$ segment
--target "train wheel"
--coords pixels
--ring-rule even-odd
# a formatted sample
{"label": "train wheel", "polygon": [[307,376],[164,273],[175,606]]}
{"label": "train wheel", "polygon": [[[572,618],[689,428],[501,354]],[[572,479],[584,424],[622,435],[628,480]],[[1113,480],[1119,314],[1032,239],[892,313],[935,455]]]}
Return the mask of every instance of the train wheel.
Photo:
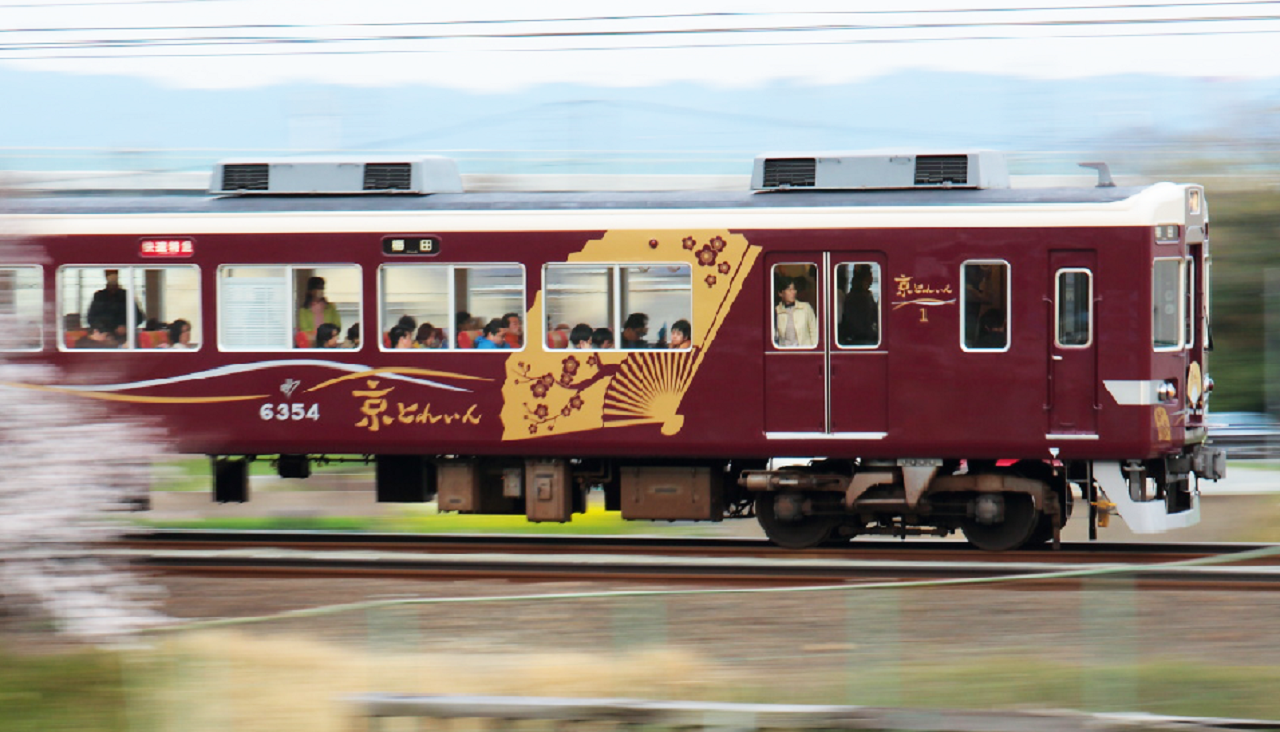
{"label": "train wheel", "polygon": [[756,498],[756,510],[757,518],[769,540],[782,547],[792,549],[802,549],[816,546],[828,540],[839,521],[837,517],[805,515],[799,511],[805,499],[804,495],[793,493],[778,494],[764,493]]}
{"label": "train wheel", "polygon": [[980,496],[978,500],[1000,498],[1003,503],[1003,510],[995,513],[999,517],[986,523],[975,518],[967,518],[962,525],[962,530],[967,540],[976,547],[988,551],[1007,551],[1024,545],[1030,540],[1041,519],[1041,513],[1035,506],[1030,495],[1018,493],[1004,493],[1004,494]]}
{"label": "train wheel", "polygon": [[1033,531],[1023,546],[1023,548],[1034,548],[1042,546],[1052,540],[1053,536],[1053,527],[1052,516],[1045,514],[1041,514]]}

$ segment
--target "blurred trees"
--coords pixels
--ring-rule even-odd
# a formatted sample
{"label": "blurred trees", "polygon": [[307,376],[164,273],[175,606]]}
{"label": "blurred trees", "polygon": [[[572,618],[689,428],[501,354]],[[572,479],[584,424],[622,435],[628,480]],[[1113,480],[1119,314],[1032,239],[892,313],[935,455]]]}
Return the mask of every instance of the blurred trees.
{"label": "blurred trees", "polygon": [[[120,415],[107,404],[47,388],[58,383],[60,374],[51,367],[34,362],[23,363],[22,354],[11,353],[0,359],[0,528],[0,616],[49,620],[62,632],[93,639],[111,639],[160,620],[152,608],[159,596],[130,571],[125,561],[105,555],[106,544],[130,528],[116,513],[149,490],[153,460],[167,450],[161,431]],[[13,315],[0,307],[0,332],[10,332],[17,327]],[[12,245],[0,240],[0,261],[14,261]]]}
{"label": "blurred trees", "polygon": [[1212,324],[1215,349],[1208,359],[1208,372],[1217,384],[1210,400],[1211,411],[1263,411],[1280,408],[1280,257],[1275,250],[1280,240],[1280,191],[1263,189],[1243,190],[1216,190],[1209,185],[1206,196],[1209,205],[1212,266]]}

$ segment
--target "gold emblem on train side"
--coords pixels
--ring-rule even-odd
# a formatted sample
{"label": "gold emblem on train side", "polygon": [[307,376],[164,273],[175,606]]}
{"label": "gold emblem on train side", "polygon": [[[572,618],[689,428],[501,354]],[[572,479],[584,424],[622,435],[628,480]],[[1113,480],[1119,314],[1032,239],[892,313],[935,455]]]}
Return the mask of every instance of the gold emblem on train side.
{"label": "gold emblem on train side", "polygon": [[1172,440],[1171,423],[1169,413],[1163,406],[1156,406],[1154,409],[1154,420],[1156,428],[1158,441],[1163,442],[1168,442]]}
{"label": "gold emblem on train side", "polygon": [[[685,395],[759,255],[760,247],[748,243],[745,237],[720,230],[651,232],[611,231],[598,240],[589,240],[581,251],[567,257],[568,263],[688,263],[692,274],[691,348],[680,350],[557,350],[531,349],[508,357],[503,409],[504,440],[527,439],[612,427],[658,425],[663,435],[675,435],[682,429],[684,418],[678,411]],[[525,318],[527,343],[545,343],[544,292],[539,292]]]}
{"label": "gold emblem on train side", "polygon": [[919,306],[919,322],[928,323],[927,308],[955,304],[958,300],[953,296],[954,292],[950,282],[940,285],[916,281],[914,276],[904,274],[893,277],[896,285],[893,295],[892,309],[897,310],[907,306]]}

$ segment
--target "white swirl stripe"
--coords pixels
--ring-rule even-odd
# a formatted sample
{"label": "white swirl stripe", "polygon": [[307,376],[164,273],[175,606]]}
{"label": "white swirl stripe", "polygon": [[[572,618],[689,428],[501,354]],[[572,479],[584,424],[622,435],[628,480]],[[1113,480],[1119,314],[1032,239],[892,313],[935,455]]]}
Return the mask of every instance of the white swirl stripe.
{"label": "white swirl stripe", "polygon": [[[373,370],[371,366],[356,364],[347,364],[315,359],[294,359],[230,365],[179,376],[120,384],[96,385],[60,385],[55,387],[66,391],[98,392],[127,391],[208,379],[276,368],[315,366],[350,373],[359,373]],[[383,371],[376,374],[377,378],[394,380],[456,392],[468,392],[472,390],[429,380]]]}

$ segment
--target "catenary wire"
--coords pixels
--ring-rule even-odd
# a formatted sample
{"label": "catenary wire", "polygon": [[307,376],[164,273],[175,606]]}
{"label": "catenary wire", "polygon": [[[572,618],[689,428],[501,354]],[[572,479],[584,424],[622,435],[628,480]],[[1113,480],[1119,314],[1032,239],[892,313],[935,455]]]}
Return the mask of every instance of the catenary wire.
{"label": "catenary wire", "polygon": [[762,33],[801,33],[849,31],[947,30],[971,28],[1017,28],[1104,27],[1237,22],[1269,22],[1280,20],[1280,15],[1252,16],[1204,16],[1169,18],[1123,19],[1069,19],[1025,21],[929,23],[907,23],[878,25],[856,24],[824,24],[804,26],[777,26],[619,30],[520,32],[514,33],[411,34],[335,37],[228,37],[88,40],[84,41],[0,44],[0,52],[119,48],[140,49],[205,46],[291,45],[469,40],[512,40],[578,38],[612,38]]}

